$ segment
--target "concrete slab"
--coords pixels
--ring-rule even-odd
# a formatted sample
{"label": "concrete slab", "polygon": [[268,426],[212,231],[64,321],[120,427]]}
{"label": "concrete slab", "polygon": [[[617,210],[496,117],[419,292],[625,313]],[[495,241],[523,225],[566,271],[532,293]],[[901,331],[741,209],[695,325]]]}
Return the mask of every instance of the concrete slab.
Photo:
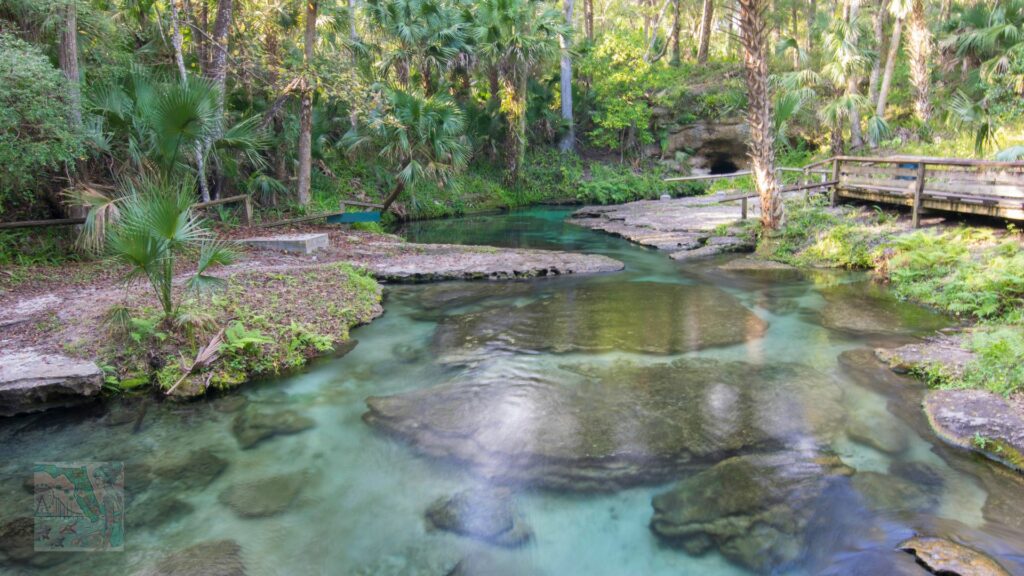
{"label": "concrete slab", "polygon": [[242,243],[261,249],[275,250],[309,255],[317,250],[326,249],[329,245],[329,236],[325,233],[318,233],[314,234],[293,234],[243,239]]}

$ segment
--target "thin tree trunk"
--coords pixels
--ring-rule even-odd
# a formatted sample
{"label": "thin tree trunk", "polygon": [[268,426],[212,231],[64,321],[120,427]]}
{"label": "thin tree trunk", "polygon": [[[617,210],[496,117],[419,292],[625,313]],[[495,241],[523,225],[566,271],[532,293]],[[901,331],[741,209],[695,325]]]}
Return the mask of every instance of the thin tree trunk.
{"label": "thin tree trunk", "polygon": [[[175,59],[179,74],[180,83],[184,86],[188,84],[188,74],[185,66],[183,54],[183,42],[177,0],[170,1],[172,29],[172,44],[175,54]],[[201,199],[204,202],[208,202],[210,198],[209,190],[205,175],[205,163],[204,146],[200,140],[194,143],[194,153]]]}
{"label": "thin tree trunk", "polygon": [[[861,126],[860,112],[855,105],[851,105],[849,112],[851,137],[851,149],[857,150],[863,147],[863,136]],[[847,0],[847,20],[851,27],[854,27],[858,16],[860,0]],[[846,93],[851,96],[859,94],[859,77],[854,73],[850,73],[847,78],[846,87]],[[855,42],[859,42],[859,35],[856,31],[853,33]]]}
{"label": "thin tree trunk", "polygon": [[888,0],[877,0],[876,10],[873,16],[874,37],[876,50],[878,55],[873,62],[869,79],[868,98],[872,106],[876,106],[878,96],[882,65],[882,60],[881,55],[883,51],[885,36],[884,31],[885,17],[887,10]]}
{"label": "thin tree trunk", "polygon": [[[561,46],[560,79],[561,99],[561,115],[567,129],[560,143],[560,151],[565,152],[572,152],[575,148],[575,129],[573,115],[572,80],[572,66],[569,39],[564,35],[559,38]],[[566,25],[571,31],[573,24],[573,18],[574,0],[563,0],[563,9]]]}
{"label": "thin tree trunk", "polygon": [[888,95],[890,90],[894,72],[895,64],[898,57],[903,19],[901,18],[895,18],[893,24],[884,71],[882,77],[876,104],[875,115],[881,118],[885,117]]}
{"label": "thin tree trunk", "polygon": [[[272,127],[276,148],[273,153],[274,159],[274,173],[277,180],[283,183],[288,180],[287,165],[287,154],[286,149],[281,140],[284,130],[283,119],[280,111],[272,108]],[[267,72],[269,84],[275,88],[280,79],[279,72],[281,64],[281,51],[277,28],[272,25],[266,34],[265,47],[269,63]],[[277,195],[275,191],[270,200],[272,205],[277,205]]]}
{"label": "thin tree trunk", "polygon": [[405,185],[400,179],[396,184],[392,191],[385,199],[382,204],[382,212],[388,211],[390,207],[401,194],[404,191]]}
{"label": "thin tree trunk", "polygon": [[593,0],[584,0],[584,27],[586,38],[590,41],[592,41],[594,37],[594,11]]}
{"label": "thin tree trunk", "polygon": [[806,48],[809,54],[813,48],[814,32],[814,25],[816,21],[817,12],[816,5],[816,0],[809,0],[808,4],[807,19],[807,25]]}
{"label": "thin tree trunk", "polygon": [[727,42],[727,50],[730,55],[734,52],[735,40],[734,31],[738,10],[735,0],[730,3],[728,17]]}
{"label": "thin tree trunk", "polygon": [[[213,139],[220,137],[223,133],[228,47],[228,40],[231,26],[233,7],[233,0],[218,0],[212,40],[212,52],[211,59],[207,72],[207,76],[212,82],[216,92],[215,96],[216,100],[215,124],[212,133],[205,138],[202,147],[202,156],[209,154]],[[215,164],[212,171],[214,182],[219,182]],[[204,191],[204,198],[216,195]]]}
{"label": "thin tree trunk", "polygon": [[68,120],[71,127],[76,130],[82,123],[80,77],[77,38],[77,0],[68,0],[64,7],[63,22],[59,38],[59,66],[68,82],[69,104]]}
{"label": "thin tree trunk", "polygon": [[300,205],[308,205],[310,201],[311,175],[313,88],[314,83],[310,77],[312,73],[311,68],[316,37],[316,23],[318,8],[318,0],[306,0],[306,8],[304,38],[304,57],[305,75],[301,100],[300,127],[298,150],[297,197]]}
{"label": "thin tree trunk", "polygon": [[913,88],[915,117],[922,122],[930,121],[932,109],[930,99],[930,75],[929,60],[932,49],[932,37],[926,20],[924,0],[914,0],[908,22],[908,51],[910,62],[910,75]]}
{"label": "thin tree trunk", "polygon": [[798,2],[796,0],[792,0],[791,9],[791,16],[792,38],[796,48],[793,52],[793,68],[797,70],[800,66],[799,30]]}
{"label": "thin tree trunk", "polygon": [[703,7],[700,34],[699,47],[697,57],[698,64],[703,64],[707,62],[709,49],[711,31],[714,6],[714,0],[704,0]]}
{"label": "thin tree trunk", "polygon": [[764,18],[766,5],[766,0],[738,0],[741,38],[744,49],[744,66],[748,91],[748,122],[750,126],[750,152],[753,176],[761,205],[761,221],[765,229],[776,230],[783,224],[784,214],[775,173],[775,157],[771,103],[769,91],[768,59],[766,52],[766,34]]}
{"label": "thin tree trunk", "polygon": [[670,64],[673,66],[679,66],[681,62],[680,49],[680,10],[681,0],[674,0],[674,11],[672,29],[672,54]]}

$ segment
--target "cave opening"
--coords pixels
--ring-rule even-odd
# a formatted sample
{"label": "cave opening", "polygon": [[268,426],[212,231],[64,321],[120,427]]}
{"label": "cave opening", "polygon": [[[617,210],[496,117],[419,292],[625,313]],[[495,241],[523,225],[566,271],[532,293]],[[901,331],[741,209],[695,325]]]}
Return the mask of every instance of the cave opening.
{"label": "cave opening", "polygon": [[732,158],[726,155],[717,155],[711,159],[710,168],[710,174],[714,175],[721,174],[728,174],[733,173],[739,170],[739,166],[734,162]]}

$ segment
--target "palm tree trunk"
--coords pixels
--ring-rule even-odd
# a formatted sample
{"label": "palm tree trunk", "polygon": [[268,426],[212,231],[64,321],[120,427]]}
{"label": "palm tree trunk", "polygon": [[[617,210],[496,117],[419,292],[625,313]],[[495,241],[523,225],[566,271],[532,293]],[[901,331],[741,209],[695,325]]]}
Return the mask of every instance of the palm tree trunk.
{"label": "palm tree trunk", "polygon": [[381,212],[387,212],[393,203],[394,203],[404,190],[405,185],[400,179],[396,184],[392,191],[385,199],[382,204]]}
{"label": "palm tree trunk", "polygon": [[506,184],[513,185],[518,182],[519,174],[525,160],[526,134],[526,86],[527,76],[524,70],[510,70],[506,73],[501,75],[502,89],[504,94],[501,100],[501,104],[508,123],[508,129],[506,143]]}
{"label": "palm tree trunk", "polygon": [[813,38],[814,26],[817,14],[816,5],[816,0],[809,0],[808,4],[807,19],[807,28],[806,45],[808,53],[813,49]]}
{"label": "palm tree trunk", "polygon": [[301,100],[300,127],[298,150],[297,198],[300,205],[308,205],[310,201],[311,175],[313,84],[311,67],[316,36],[316,23],[318,7],[318,0],[306,0],[306,16],[304,35],[304,57],[305,75]]}
{"label": "palm tree trunk", "polygon": [[713,15],[714,4],[713,0],[704,0],[700,32],[700,38],[697,58],[698,64],[703,64],[707,62],[709,49],[711,30]]}
{"label": "palm tree trunk", "polygon": [[910,59],[910,75],[913,88],[915,117],[922,122],[926,122],[931,119],[932,109],[930,99],[930,70],[928,61],[931,55],[932,47],[932,38],[925,16],[924,0],[914,0],[908,22],[908,51]]}
{"label": "palm tree trunk", "polygon": [[769,90],[768,61],[766,51],[766,35],[764,19],[766,0],[738,0],[741,38],[744,49],[744,66],[748,91],[748,122],[750,126],[750,152],[754,179],[761,205],[761,222],[766,230],[776,230],[783,224],[784,214],[775,173],[775,156],[772,120],[771,100]]}
{"label": "palm tree trunk", "polygon": [[[231,25],[233,8],[233,0],[218,0],[212,40],[212,52],[210,64],[207,71],[207,77],[211,79],[216,90],[216,115],[215,126],[212,134],[207,136],[202,145],[202,156],[206,156],[210,149],[213,138],[218,137],[222,134],[226,83],[228,43]],[[213,167],[214,181],[219,180],[216,176],[217,168]],[[204,199],[213,196],[207,190],[204,194]]]}
{"label": "palm tree trunk", "polygon": [[887,100],[893,78],[895,63],[898,57],[903,18],[895,18],[893,24],[885,66],[876,103],[876,116],[884,119],[887,104]]}
{"label": "palm tree trunk", "polygon": [[594,39],[594,11],[593,0],[584,0],[584,27],[586,38],[591,41]]}
{"label": "palm tree trunk", "polygon": [[[575,129],[573,115],[572,80],[572,64],[568,37],[563,35],[559,39],[561,46],[560,79],[561,99],[561,115],[567,129],[560,143],[560,151],[565,152],[572,152],[575,148]],[[571,30],[573,25],[573,16],[574,0],[563,0],[563,9],[567,28]]]}
{"label": "palm tree trunk", "polygon": [[[860,112],[855,105],[851,105],[849,112],[851,137],[851,148],[856,151],[864,146],[863,137],[860,119]],[[850,25],[855,26],[858,16],[860,0],[846,0],[847,6],[847,20]],[[859,91],[859,77],[854,73],[848,74],[846,85],[846,91],[849,96],[857,95]],[[854,31],[854,38],[859,40],[859,34]]]}
{"label": "palm tree trunk", "polygon": [[80,76],[78,56],[77,33],[77,7],[76,0],[69,0],[64,8],[63,23],[59,38],[59,51],[58,58],[60,68],[68,82],[69,92],[69,123],[73,130],[81,126],[82,120],[80,90]]}
{"label": "palm tree trunk", "polygon": [[882,64],[881,55],[885,39],[884,30],[886,8],[889,0],[877,0],[876,10],[873,16],[873,24],[875,45],[878,55],[873,62],[869,79],[868,98],[872,106],[875,106],[877,102]]}

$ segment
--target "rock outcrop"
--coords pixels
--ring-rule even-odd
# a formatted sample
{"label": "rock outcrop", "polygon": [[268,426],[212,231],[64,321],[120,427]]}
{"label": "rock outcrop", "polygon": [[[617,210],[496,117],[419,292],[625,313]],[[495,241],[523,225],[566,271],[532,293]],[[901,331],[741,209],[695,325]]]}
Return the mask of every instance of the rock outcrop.
{"label": "rock outcrop", "polygon": [[828,443],[842,425],[841,388],[825,375],[797,364],[759,365],[703,359],[686,359],[667,364],[645,365],[622,363],[609,367],[567,366],[539,366],[529,358],[495,361],[467,372],[444,385],[369,399],[365,422],[409,441],[421,453],[462,463],[476,473],[497,483],[518,483],[575,491],[607,491],[633,485],[661,482],[677,474],[737,454],[783,448],[787,446]]}
{"label": "rock outcrop", "polygon": [[933,574],[940,574],[952,576],[1009,576],[1009,573],[990,557],[978,551],[942,538],[920,537],[914,537],[898,544],[898,548],[915,556],[920,564],[929,570]]}
{"label": "rock outcrop", "polygon": [[671,490],[654,498],[651,528],[659,537],[691,554],[698,555],[715,548],[729,560],[760,573],[771,573],[801,558],[806,552],[807,527],[826,489],[838,478],[853,473],[838,458],[797,452],[781,452],[772,454],[742,456],[728,459],[680,482]]}
{"label": "rock outcrop", "polygon": [[938,436],[951,444],[974,451],[1019,471],[1024,471],[1024,401],[1019,397],[1008,399],[991,392],[979,390],[937,390],[928,393],[924,400],[924,408],[929,421]]}
{"label": "rock outcrop", "polygon": [[943,374],[952,377],[962,376],[965,368],[975,357],[974,353],[965,349],[962,335],[943,335],[925,338],[923,342],[910,343],[896,348],[877,348],[875,352],[879,359],[887,364],[897,373],[909,373],[913,371],[926,372],[937,367]]}
{"label": "rock outcrop", "polygon": [[9,416],[78,404],[96,399],[103,383],[103,373],[94,362],[78,360],[55,354],[46,354],[23,350],[17,352],[0,354],[0,416]]}

